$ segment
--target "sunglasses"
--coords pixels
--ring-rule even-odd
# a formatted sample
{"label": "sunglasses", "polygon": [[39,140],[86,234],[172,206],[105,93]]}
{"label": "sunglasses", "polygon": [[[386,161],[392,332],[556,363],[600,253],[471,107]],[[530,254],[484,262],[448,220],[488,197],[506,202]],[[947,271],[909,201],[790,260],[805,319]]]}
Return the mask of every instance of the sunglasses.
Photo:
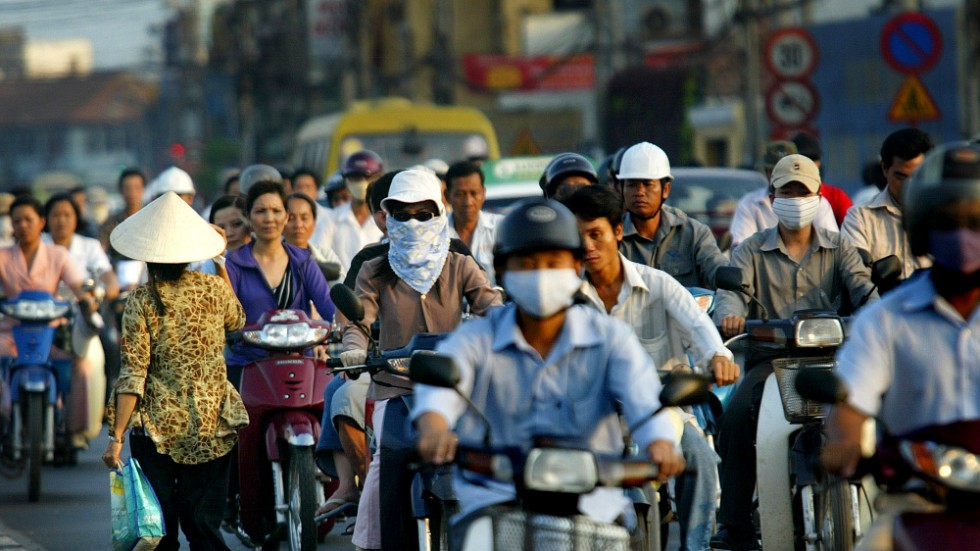
{"label": "sunglasses", "polygon": [[403,211],[399,211],[391,214],[394,219],[400,222],[406,222],[412,218],[421,222],[426,222],[439,215],[428,211],[420,211],[415,213],[411,213]]}

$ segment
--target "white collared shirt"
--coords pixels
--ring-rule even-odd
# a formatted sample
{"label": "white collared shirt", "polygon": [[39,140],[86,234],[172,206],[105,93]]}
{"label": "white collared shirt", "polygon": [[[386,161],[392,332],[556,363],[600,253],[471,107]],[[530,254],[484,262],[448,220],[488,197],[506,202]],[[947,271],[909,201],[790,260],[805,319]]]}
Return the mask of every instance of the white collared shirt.
{"label": "white collared shirt", "polygon": [[334,221],[335,211],[316,203],[316,223],[314,231],[309,240],[309,244],[313,245],[319,250],[324,251],[332,249],[335,230],[335,225]]}
{"label": "white collared shirt", "polygon": [[[495,241],[497,224],[504,217],[499,214],[480,212],[478,216],[477,224],[474,230],[469,247],[474,258],[481,267],[485,270],[492,285],[497,285],[493,264],[493,249]],[[454,225],[454,215],[450,212],[449,221],[450,238],[459,238]]]}
{"label": "white collared shirt", "polygon": [[908,279],[916,269],[929,267],[932,263],[928,256],[913,256],[902,222],[902,212],[886,187],[866,204],[852,206],[844,220],[841,231],[843,236],[854,246],[869,253],[873,262],[890,255],[896,255],[903,264],[902,277]]}
{"label": "white collared shirt", "polygon": [[365,219],[364,224],[360,224],[352,210],[352,204],[348,203],[335,210],[333,214],[334,232],[332,243],[330,247],[337,255],[345,272],[349,271],[352,258],[365,246],[378,242],[384,236],[375,223],[373,217],[369,216]]}
{"label": "white collared shirt", "polygon": [[[609,314],[632,326],[643,348],[659,368],[669,368],[679,362],[687,364],[686,349],[692,346],[697,353],[696,362],[704,365],[717,354],[732,359],[733,355],[724,345],[710,317],[700,308],[690,292],[667,273],[651,267],[632,262],[620,253],[624,281],[616,302]],[[605,307],[594,286],[587,278],[583,283],[582,291],[599,308],[605,312]]]}

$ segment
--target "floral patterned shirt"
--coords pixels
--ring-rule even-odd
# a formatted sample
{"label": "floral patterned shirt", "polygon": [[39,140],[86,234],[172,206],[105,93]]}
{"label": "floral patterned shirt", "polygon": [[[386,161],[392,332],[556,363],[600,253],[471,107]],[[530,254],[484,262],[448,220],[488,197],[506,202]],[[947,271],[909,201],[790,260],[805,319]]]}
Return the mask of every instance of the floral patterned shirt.
{"label": "floral patterned shirt", "polygon": [[186,271],[177,282],[158,282],[158,291],[167,312],[163,318],[157,313],[148,284],[135,290],[128,299],[124,313],[121,346],[122,365],[108,412],[109,426],[114,426],[116,393],[136,394],[139,400],[129,426],[141,426],[155,444],[158,452],[170,455],[175,462],[182,464],[199,464],[223,456],[231,450],[237,439],[237,430],[248,424],[248,416],[240,396],[228,379],[223,354],[226,332],[241,329],[246,321],[244,311],[230,287],[216,276]]}

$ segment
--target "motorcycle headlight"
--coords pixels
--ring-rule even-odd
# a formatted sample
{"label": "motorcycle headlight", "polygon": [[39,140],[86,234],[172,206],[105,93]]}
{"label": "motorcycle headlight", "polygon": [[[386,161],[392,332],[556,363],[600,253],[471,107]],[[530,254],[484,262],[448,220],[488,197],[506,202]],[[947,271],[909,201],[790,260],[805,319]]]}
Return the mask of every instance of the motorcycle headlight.
{"label": "motorcycle headlight", "polygon": [[306,323],[294,323],[292,324],[267,324],[260,330],[243,332],[242,337],[247,343],[263,346],[278,348],[303,348],[315,345],[327,337],[329,329],[322,327],[312,327]]}
{"label": "motorcycle headlight", "polygon": [[903,441],[900,447],[903,457],[919,471],[939,481],[950,488],[972,492],[980,492],[980,457],[961,448],[942,445],[930,442],[919,442]]}
{"label": "motorcycle headlight", "polygon": [[18,319],[27,321],[48,320],[54,319],[66,315],[70,307],[67,303],[50,300],[16,300],[18,301],[2,303],[2,311],[7,315]]}
{"label": "motorcycle headlight", "polygon": [[584,494],[592,491],[598,483],[598,471],[596,459],[592,451],[569,449],[543,448],[534,448],[528,455],[524,471],[524,482],[528,489],[537,491]]}
{"label": "motorcycle headlight", "polygon": [[810,318],[798,320],[795,331],[795,339],[797,347],[826,347],[839,346],[844,340],[843,324],[839,318]]}
{"label": "motorcycle headlight", "polygon": [[409,373],[409,367],[410,357],[402,357],[398,358],[387,359],[388,366],[390,371],[403,376],[408,377]]}

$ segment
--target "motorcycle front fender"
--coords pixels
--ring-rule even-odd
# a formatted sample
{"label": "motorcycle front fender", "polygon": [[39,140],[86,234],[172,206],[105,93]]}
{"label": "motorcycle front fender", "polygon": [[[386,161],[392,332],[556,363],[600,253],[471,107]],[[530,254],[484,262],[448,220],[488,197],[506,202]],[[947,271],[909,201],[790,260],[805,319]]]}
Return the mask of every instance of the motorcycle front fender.
{"label": "motorcycle front fender", "polygon": [[766,380],[758,418],[756,441],[756,466],[760,521],[764,549],[794,549],[794,526],[789,473],[789,440],[792,433],[798,429],[801,425],[790,424],[785,418],[775,375],[770,374]]}
{"label": "motorcycle front fender", "polygon": [[416,473],[412,482],[412,505],[414,518],[423,518],[429,516],[427,505],[428,500],[434,499],[444,502],[455,502],[457,499],[452,481],[452,466],[444,465],[433,470],[429,470]]}
{"label": "motorcycle front fender", "polygon": [[272,416],[266,427],[265,436],[265,443],[267,456],[270,461],[280,461],[280,443],[301,447],[312,447],[316,445],[320,430],[319,419],[309,413],[302,411],[284,411]]}
{"label": "motorcycle front fender", "polygon": [[797,486],[815,485],[818,481],[820,474],[816,469],[823,445],[823,438],[821,425],[815,424],[808,424],[794,435],[790,457],[791,464],[790,469],[791,480],[795,480]]}

